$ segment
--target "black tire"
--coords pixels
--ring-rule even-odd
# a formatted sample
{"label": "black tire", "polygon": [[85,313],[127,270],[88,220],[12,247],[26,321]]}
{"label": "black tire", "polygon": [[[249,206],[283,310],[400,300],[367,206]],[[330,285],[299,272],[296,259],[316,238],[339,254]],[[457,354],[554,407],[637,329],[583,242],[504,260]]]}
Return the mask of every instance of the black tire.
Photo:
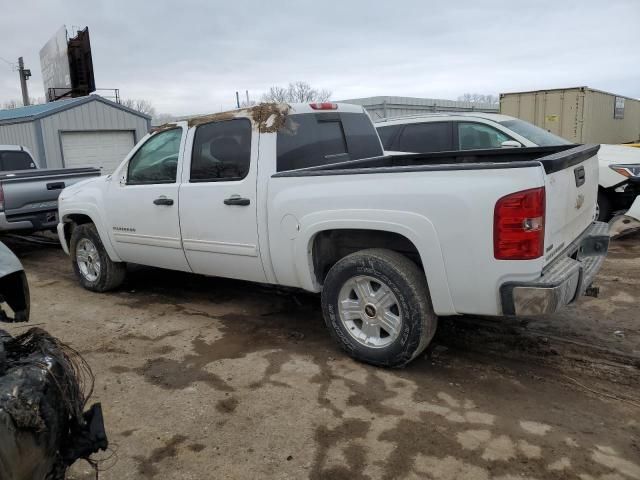
{"label": "black tire", "polygon": [[[115,289],[123,283],[126,275],[126,264],[121,262],[115,262],[110,259],[105,249],[95,226],[92,222],[74,227],[70,242],[70,253],[73,269],[81,285],[88,290],[98,292],[104,292]],[[79,242],[84,239],[87,239],[95,245],[100,261],[100,269],[96,279],[92,281],[83,275],[78,264],[77,257],[77,249]]]}
{"label": "black tire", "polygon": [[[357,360],[378,366],[391,367],[403,367],[423,352],[434,336],[437,326],[437,317],[433,311],[425,275],[416,264],[406,257],[394,251],[383,249],[368,249],[351,254],[341,259],[330,269],[325,280],[321,300],[324,319],[333,337],[348,354]],[[378,280],[389,288],[397,299],[397,307],[402,315],[400,334],[388,345],[381,347],[370,347],[358,342],[349,332],[340,317],[338,306],[340,292],[344,284],[355,276],[366,276]]]}
{"label": "black tire", "polygon": [[598,209],[598,214],[596,220],[603,222],[608,222],[611,217],[612,213],[612,205],[611,200],[607,194],[602,191],[598,191],[597,201]]}

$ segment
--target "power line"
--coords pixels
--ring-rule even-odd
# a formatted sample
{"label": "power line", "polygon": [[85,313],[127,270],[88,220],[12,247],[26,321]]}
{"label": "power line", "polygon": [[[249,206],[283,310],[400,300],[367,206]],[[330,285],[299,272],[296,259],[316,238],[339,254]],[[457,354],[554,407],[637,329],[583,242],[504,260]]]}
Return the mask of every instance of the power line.
{"label": "power line", "polygon": [[7,60],[2,57],[0,57],[0,61],[1,60],[13,67],[15,67],[16,63],[17,62],[11,62]]}

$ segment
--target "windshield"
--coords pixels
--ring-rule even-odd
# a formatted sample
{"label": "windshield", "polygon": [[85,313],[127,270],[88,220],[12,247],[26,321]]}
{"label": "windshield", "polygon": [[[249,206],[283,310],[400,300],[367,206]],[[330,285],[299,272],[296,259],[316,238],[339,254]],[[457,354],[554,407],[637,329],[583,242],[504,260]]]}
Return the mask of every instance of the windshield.
{"label": "windshield", "polygon": [[517,119],[505,121],[499,123],[534,143],[539,146],[544,146],[567,145],[573,143],[565,139],[551,133],[528,122]]}

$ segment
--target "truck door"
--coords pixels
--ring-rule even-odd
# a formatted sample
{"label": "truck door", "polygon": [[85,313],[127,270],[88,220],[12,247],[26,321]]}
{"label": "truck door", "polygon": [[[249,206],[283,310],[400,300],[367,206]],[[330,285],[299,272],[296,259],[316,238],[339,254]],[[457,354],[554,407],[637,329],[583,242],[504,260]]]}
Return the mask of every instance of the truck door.
{"label": "truck door", "polygon": [[171,129],[158,132],[148,139],[114,177],[107,191],[105,208],[114,247],[122,260],[140,264],[185,271],[190,271],[181,244],[178,210],[178,197],[179,185],[177,173],[185,129],[178,127]]}
{"label": "truck door", "polygon": [[256,193],[257,160],[259,135],[246,117],[202,124],[190,132],[188,143],[193,145],[190,159],[185,159],[182,184],[179,197],[180,219],[183,247],[190,266],[195,273],[263,282],[266,278],[260,256],[258,240]]}

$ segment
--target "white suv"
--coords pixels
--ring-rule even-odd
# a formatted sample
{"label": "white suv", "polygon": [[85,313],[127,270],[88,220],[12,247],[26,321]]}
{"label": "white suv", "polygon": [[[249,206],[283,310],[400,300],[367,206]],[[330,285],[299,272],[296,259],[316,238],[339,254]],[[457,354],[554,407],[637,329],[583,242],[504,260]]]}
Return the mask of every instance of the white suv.
{"label": "white suv", "polygon": [[[384,120],[378,121],[375,125],[387,153],[412,152],[419,153],[466,150],[567,145],[572,143],[567,140],[525,121],[505,115],[475,112],[465,113],[438,113]],[[623,145],[602,145],[599,154],[598,220],[607,221],[615,211],[629,209],[640,193],[640,150]]]}

